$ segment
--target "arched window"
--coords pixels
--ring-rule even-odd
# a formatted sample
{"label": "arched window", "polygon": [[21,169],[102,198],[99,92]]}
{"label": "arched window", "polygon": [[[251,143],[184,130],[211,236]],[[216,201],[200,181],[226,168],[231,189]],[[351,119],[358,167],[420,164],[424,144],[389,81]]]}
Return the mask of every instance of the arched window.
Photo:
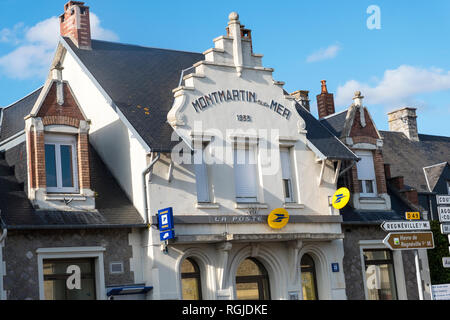
{"label": "arched window", "polygon": [[202,300],[201,285],[201,281],[200,270],[197,264],[192,258],[187,258],[182,261],[181,267],[181,271],[182,293],[182,300]]}
{"label": "arched window", "polygon": [[246,258],[240,265],[237,271],[236,278],[236,291],[238,300],[269,300],[270,298],[269,280],[267,272],[263,265],[255,259],[251,258]]}
{"label": "arched window", "polygon": [[315,265],[313,260],[309,254],[304,254],[301,260],[301,276],[303,296],[303,300],[318,300],[317,287]]}

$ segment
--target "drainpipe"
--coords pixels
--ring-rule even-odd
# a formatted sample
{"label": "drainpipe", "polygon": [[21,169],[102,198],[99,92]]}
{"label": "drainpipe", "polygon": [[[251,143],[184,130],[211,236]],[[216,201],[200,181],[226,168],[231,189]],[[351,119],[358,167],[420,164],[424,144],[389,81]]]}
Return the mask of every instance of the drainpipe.
{"label": "drainpipe", "polygon": [[352,163],[346,168],[342,171],[340,173],[338,177],[340,177],[346,172],[352,168],[356,163],[357,162],[356,160],[352,160]]}
{"label": "drainpipe", "polygon": [[143,193],[144,203],[144,207],[146,218],[146,223],[149,228],[150,226],[150,217],[148,204],[146,175],[151,171],[154,165],[160,158],[160,152],[158,152],[156,157],[157,158],[153,159],[153,153],[152,155],[151,162],[147,168],[142,172]]}

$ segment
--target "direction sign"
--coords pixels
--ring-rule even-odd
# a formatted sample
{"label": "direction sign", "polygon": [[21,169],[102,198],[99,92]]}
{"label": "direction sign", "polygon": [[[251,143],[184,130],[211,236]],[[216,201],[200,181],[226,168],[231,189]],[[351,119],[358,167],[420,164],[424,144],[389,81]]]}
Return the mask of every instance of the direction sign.
{"label": "direction sign", "polygon": [[450,212],[446,213],[448,212],[443,211],[439,211],[439,221],[442,222],[450,222]]}
{"label": "direction sign", "polygon": [[450,206],[438,206],[438,210],[439,214],[442,213],[450,214]]}
{"label": "direction sign", "polygon": [[450,268],[450,257],[444,257],[442,259],[444,269],[445,268]]}
{"label": "direction sign", "polygon": [[406,219],[409,220],[419,220],[420,218],[420,212],[407,212],[405,213],[406,215]]}
{"label": "direction sign", "polygon": [[396,231],[409,231],[426,230],[430,230],[430,222],[428,221],[384,221],[381,226],[382,229],[387,232]]}
{"label": "direction sign", "polygon": [[450,234],[450,224],[444,224],[446,223],[440,225],[442,235],[443,234]]}
{"label": "direction sign", "polygon": [[433,232],[411,232],[409,233],[389,233],[383,241],[386,247],[390,248],[392,250],[402,250],[425,249],[433,249],[434,245]]}
{"label": "direction sign", "polygon": [[450,205],[450,195],[438,195],[436,196],[437,204],[440,205]]}

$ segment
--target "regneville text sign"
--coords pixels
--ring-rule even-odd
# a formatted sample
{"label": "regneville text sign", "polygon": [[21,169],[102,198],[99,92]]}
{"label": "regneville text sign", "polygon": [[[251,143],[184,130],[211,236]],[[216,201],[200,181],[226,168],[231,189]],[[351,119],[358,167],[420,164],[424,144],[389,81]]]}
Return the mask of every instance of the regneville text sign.
{"label": "regneville text sign", "polygon": [[232,89],[230,90],[221,90],[209,93],[198,98],[191,103],[193,107],[197,113],[215,105],[216,105],[228,102],[242,102],[255,103],[261,106],[278,114],[282,117],[288,120],[292,114],[292,113],[289,109],[277,102],[273,100],[269,103],[259,100],[255,92],[244,90]]}
{"label": "regneville text sign", "polygon": [[426,230],[430,230],[430,222],[428,221],[386,221],[382,223],[381,228],[385,231],[389,232],[394,231],[407,231]]}
{"label": "regneville text sign", "polygon": [[425,249],[434,249],[434,243],[433,234],[430,230],[430,232],[421,232],[399,233],[389,233],[383,241],[386,247],[390,248],[392,250],[402,250]]}

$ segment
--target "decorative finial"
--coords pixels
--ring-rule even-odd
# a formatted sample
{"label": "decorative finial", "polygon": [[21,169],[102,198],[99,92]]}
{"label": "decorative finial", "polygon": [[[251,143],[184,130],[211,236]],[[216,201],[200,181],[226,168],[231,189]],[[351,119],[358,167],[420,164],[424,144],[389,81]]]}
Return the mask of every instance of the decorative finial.
{"label": "decorative finial", "polygon": [[355,94],[354,98],[352,99],[354,100],[359,98],[360,99],[364,98],[364,96],[362,96],[360,91],[356,91]]}
{"label": "decorative finial", "polygon": [[231,21],[240,19],[239,18],[239,16],[237,12],[231,12],[229,15],[229,20]]}
{"label": "decorative finial", "polygon": [[321,85],[322,85],[321,89],[321,93],[328,93],[326,84],[326,80],[321,80]]}

